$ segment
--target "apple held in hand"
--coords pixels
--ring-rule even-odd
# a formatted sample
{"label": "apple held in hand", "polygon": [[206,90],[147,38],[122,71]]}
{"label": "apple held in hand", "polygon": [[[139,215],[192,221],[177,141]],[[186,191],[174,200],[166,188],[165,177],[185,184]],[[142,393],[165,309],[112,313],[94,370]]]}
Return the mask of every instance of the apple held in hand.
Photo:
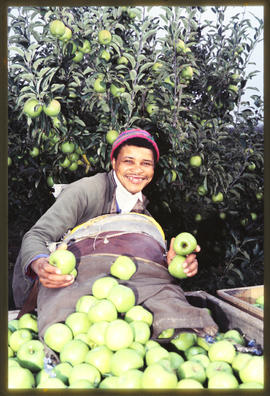
{"label": "apple held in hand", "polygon": [[187,232],[182,232],[176,236],[173,244],[173,248],[177,255],[185,256],[191,253],[196,249],[197,243],[195,237],[191,234]]}
{"label": "apple held in hand", "polygon": [[169,273],[174,277],[180,279],[182,279],[187,278],[187,274],[184,272],[183,263],[185,262],[185,258],[184,256],[176,255],[172,260],[169,265],[168,268]]}
{"label": "apple held in hand", "polygon": [[74,269],[76,264],[76,260],[75,256],[72,252],[67,250],[60,249],[55,251],[49,256],[49,263],[54,266],[58,267],[61,271],[61,274],[68,274]]}

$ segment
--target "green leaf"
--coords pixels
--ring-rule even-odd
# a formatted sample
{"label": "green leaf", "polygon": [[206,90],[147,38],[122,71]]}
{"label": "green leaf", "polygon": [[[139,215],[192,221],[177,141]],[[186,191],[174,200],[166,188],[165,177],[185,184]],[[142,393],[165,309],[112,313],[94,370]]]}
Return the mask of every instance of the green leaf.
{"label": "green leaf", "polygon": [[124,56],[129,60],[133,69],[135,69],[136,63],[135,58],[133,56],[126,52],[124,52],[123,55]]}

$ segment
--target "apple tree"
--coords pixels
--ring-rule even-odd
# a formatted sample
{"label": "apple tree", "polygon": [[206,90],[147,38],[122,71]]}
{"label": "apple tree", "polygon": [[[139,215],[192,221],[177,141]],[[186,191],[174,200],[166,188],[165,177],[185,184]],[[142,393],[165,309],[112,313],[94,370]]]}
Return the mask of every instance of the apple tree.
{"label": "apple tree", "polygon": [[[109,156],[112,142],[120,131],[132,127],[141,127],[153,134],[160,148],[161,157],[156,169],[154,181],[147,188],[146,193],[150,200],[150,211],[163,227],[168,239],[182,231],[195,233],[201,247],[199,274],[196,279],[186,280],[185,287],[196,289],[201,287],[210,290],[228,286],[262,283],[263,252],[263,161],[262,100],[255,88],[247,86],[257,71],[246,72],[254,46],[261,40],[263,24],[258,18],[253,26],[248,17],[238,14],[226,22],[226,7],[211,7],[213,17],[210,21],[204,18],[205,9],[201,7],[160,7],[161,16],[152,16],[148,7],[13,7],[9,9],[8,103],[9,113],[9,207],[10,239],[19,238],[48,207],[53,201],[52,188],[54,184],[69,183],[79,178],[110,169]],[[253,89],[254,93],[249,101],[241,100],[246,89]],[[209,272],[213,274],[209,282]]]}

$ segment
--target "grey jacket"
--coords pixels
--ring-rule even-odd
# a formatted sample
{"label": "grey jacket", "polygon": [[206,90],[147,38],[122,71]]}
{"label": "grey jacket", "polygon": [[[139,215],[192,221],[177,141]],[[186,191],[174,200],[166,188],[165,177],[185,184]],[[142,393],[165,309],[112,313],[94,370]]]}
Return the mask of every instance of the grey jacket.
{"label": "grey jacket", "polygon": [[[92,218],[105,214],[116,212],[115,197],[116,184],[111,170],[109,173],[99,173],[94,176],[86,177],[65,186],[53,205],[47,211],[23,237],[20,251],[16,261],[13,276],[13,282],[12,286],[13,290],[14,301],[17,308],[21,308],[35,280],[26,275],[26,270],[30,262],[39,254],[50,254],[47,244],[60,241],[65,233],[76,226],[83,223]],[[147,200],[143,195],[143,204],[142,213],[150,215],[146,208]]]}

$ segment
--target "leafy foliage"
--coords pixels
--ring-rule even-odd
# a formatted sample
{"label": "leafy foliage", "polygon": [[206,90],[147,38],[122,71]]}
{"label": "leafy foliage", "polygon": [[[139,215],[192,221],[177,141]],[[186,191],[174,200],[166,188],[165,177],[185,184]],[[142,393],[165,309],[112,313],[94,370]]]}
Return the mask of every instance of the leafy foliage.
{"label": "leafy foliage", "polygon": [[[9,96],[8,100],[9,118],[9,153],[12,163],[9,167],[9,218],[11,239],[19,238],[53,202],[51,184],[56,183],[69,183],[79,178],[110,169],[110,145],[106,138],[107,132],[113,129],[119,132],[130,127],[141,127],[153,134],[160,148],[161,158],[156,170],[154,182],[147,187],[146,194],[151,202],[150,210],[165,230],[168,239],[183,230],[195,233],[202,248],[199,258],[200,270],[198,277],[186,281],[183,287],[195,289],[201,287],[212,292],[220,288],[263,283],[263,198],[257,194],[263,192],[263,156],[262,101],[259,95],[253,94],[249,102],[242,102],[242,96],[246,89],[257,89],[246,85],[258,71],[247,74],[246,70],[254,47],[261,39],[263,24],[258,18],[256,27],[245,15],[238,14],[226,23],[226,7],[212,7],[213,20],[205,20],[203,7],[162,7],[162,18],[151,17],[146,7],[94,7],[26,7],[9,9]],[[55,117],[46,115],[44,111],[34,119],[25,114],[24,105],[29,98],[34,98],[43,106],[55,99],[61,104],[61,112]],[[72,37],[66,41],[51,34],[50,24],[54,20],[61,20],[72,32]],[[100,44],[97,33],[107,29],[113,37],[109,44]],[[89,40],[91,51],[83,53],[80,62],[73,60],[77,51],[82,52],[84,41]],[[200,155],[203,163],[199,168],[190,166],[190,157]],[[74,153],[66,153],[60,148],[66,142],[75,144]],[[216,204],[211,197],[220,191],[225,199]],[[97,93],[96,80],[106,89]],[[34,157],[31,152],[37,147],[40,153]],[[199,186],[204,186],[205,194],[198,193]],[[63,165],[66,159],[73,167]]]}

